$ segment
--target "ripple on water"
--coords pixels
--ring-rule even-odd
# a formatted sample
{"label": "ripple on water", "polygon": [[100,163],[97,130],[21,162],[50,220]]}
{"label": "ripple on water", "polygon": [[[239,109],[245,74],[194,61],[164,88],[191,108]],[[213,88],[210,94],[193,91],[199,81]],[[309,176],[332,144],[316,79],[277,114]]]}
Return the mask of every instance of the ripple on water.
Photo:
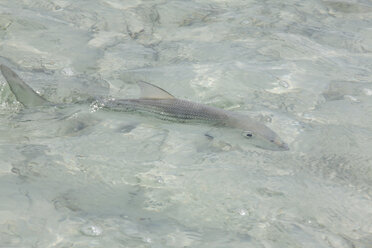
{"label": "ripple on water", "polygon": [[[90,1],[41,0],[25,1],[1,0],[0,5],[0,63],[10,66],[33,88],[51,102],[64,103],[53,107],[23,108],[15,99],[4,79],[0,77],[0,239],[6,247],[227,247],[368,247],[372,243],[371,200],[372,93],[371,60],[371,6],[365,1],[242,1],[191,0],[187,1],[122,1],[118,0]],[[140,79],[160,86],[178,97],[209,104],[250,115],[268,124],[288,142],[291,149],[286,152],[273,152],[260,149],[239,141],[223,130],[205,125],[186,125],[161,121],[146,117],[100,110],[101,106],[91,99],[137,97],[139,91],[135,83]]]}

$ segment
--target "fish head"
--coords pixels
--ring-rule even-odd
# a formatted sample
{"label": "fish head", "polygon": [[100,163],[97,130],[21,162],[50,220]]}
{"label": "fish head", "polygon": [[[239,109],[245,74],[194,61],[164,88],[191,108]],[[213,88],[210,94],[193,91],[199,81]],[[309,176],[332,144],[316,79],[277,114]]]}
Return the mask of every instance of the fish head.
{"label": "fish head", "polygon": [[265,149],[276,151],[285,151],[289,150],[289,148],[287,144],[273,131],[267,127],[263,125],[258,128],[251,128],[250,130],[246,130],[242,132],[242,136],[246,139],[250,140],[250,141],[254,146]]}
{"label": "fish head", "polygon": [[251,118],[247,116],[233,113],[235,114],[230,114],[225,122],[227,126],[234,128],[240,131],[245,140],[249,140],[249,143],[257,147],[264,149],[276,151],[285,151],[290,150],[288,146],[276,133],[264,124]]}

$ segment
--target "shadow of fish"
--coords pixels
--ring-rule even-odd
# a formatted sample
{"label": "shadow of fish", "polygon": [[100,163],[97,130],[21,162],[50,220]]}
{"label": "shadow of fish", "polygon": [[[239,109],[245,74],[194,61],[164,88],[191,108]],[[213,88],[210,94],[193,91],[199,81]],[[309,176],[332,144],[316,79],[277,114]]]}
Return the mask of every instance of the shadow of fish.
{"label": "shadow of fish", "polygon": [[[247,139],[252,140],[252,144],[258,147],[271,150],[289,150],[288,145],[280,139],[276,133],[263,124],[247,116],[242,115],[229,111],[199,103],[189,101],[176,98],[166,91],[156,86],[146,82],[140,81],[138,84],[141,90],[141,96],[137,99],[120,99],[98,100],[96,101],[102,108],[117,111],[121,111],[125,112],[132,111],[151,114],[161,119],[182,122],[205,122],[217,126],[233,128],[241,131],[243,137]],[[52,105],[47,100],[35,92],[34,90],[21,80],[17,74],[5,65],[1,65],[0,68],[2,73],[9,85],[17,100],[26,107],[30,107],[44,105]]]}

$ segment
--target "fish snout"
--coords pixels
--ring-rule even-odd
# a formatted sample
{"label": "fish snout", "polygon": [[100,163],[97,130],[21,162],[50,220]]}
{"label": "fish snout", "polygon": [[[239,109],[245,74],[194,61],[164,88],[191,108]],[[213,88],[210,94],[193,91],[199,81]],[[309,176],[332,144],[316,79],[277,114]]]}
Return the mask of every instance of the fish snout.
{"label": "fish snout", "polygon": [[289,146],[279,138],[278,137],[274,139],[273,142],[279,149],[280,150],[284,151],[288,151],[289,150]]}

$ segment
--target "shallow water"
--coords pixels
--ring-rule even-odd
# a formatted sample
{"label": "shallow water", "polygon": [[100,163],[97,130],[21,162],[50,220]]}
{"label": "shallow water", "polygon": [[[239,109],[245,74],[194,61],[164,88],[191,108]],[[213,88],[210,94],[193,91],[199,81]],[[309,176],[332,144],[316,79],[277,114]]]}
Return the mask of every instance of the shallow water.
{"label": "shallow water", "polygon": [[[368,1],[222,1],[216,0],[168,1],[122,1],[118,0],[86,1],[1,0],[0,5],[0,61],[17,71],[22,78],[47,99],[62,105],[25,109],[16,101],[4,79],[0,78],[0,247],[318,247],[372,247],[372,104],[372,4]],[[204,135],[213,129],[207,125],[189,125],[162,121],[150,117],[97,110],[88,100],[92,97],[136,97],[138,90],[135,84],[136,80],[144,80],[160,86],[178,97],[244,113],[265,122],[289,144],[289,152],[274,152],[256,148],[250,144],[229,139],[228,135],[217,131],[213,140]]]}

